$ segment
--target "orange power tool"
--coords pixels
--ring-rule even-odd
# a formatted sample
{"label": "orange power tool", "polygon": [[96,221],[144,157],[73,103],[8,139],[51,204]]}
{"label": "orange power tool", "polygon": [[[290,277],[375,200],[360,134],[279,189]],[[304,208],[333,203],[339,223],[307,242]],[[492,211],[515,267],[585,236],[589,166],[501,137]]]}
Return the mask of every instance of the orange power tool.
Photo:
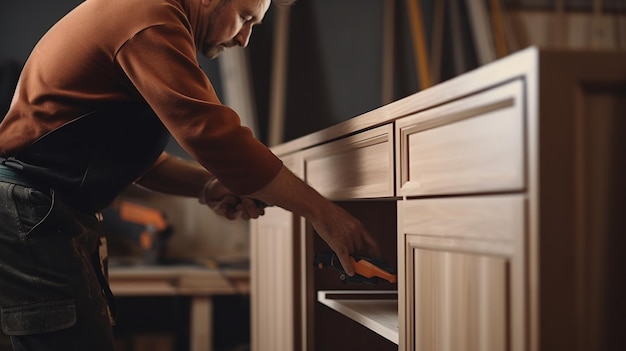
{"label": "orange power tool", "polygon": [[397,278],[396,271],[381,259],[370,258],[361,256],[351,256],[352,263],[356,273],[354,276],[350,277],[343,268],[337,256],[333,251],[316,254],[314,258],[314,265],[320,269],[327,268],[333,268],[339,271],[340,275],[340,280],[344,282],[349,282],[375,284],[379,283],[380,279],[386,280],[390,283],[397,283]]}

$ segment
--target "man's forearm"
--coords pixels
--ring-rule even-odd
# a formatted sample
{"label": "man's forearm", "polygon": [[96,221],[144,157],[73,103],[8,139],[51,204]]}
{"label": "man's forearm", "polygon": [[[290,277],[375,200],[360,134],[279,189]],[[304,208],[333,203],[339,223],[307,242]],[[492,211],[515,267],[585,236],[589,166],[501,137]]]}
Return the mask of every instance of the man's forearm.
{"label": "man's forearm", "polygon": [[203,189],[206,183],[213,178],[213,175],[197,163],[181,159],[170,155],[169,157],[152,169],[138,180],[136,184],[147,189],[165,194],[197,198]]}
{"label": "man's forearm", "polygon": [[284,208],[298,215],[306,218],[310,220],[315,220],[321,216],[320,212],[327,200],[316,191],[297,177],[284,166],[272,181],[264,187],[250,196],[268,203],[274,205]]}

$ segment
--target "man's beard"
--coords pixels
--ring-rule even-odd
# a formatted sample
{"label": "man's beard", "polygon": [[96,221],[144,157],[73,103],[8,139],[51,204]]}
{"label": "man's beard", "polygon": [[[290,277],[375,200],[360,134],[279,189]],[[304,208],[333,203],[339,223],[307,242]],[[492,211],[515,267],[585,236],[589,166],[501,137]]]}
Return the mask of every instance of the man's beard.
{"label": "man's beard", "polygon": [[208,44],[203,47],[201,51],[203,56],[204,56],[210,59],[215,59],[225,48],[226,50],[226,46],[220,44],[216,45],[212,45]]}
{"label": "man's beard", "polygon": [[[201,47],[201,51],[202,55],[210,59],[216,58],[222,51],[228,47],[226,44],[222,43],[208,42],[204,42]],[[207,27],[206,34],[214,32],[217,17],[223,13],[226,2],[222,0],[211,13],[207,21]]]}

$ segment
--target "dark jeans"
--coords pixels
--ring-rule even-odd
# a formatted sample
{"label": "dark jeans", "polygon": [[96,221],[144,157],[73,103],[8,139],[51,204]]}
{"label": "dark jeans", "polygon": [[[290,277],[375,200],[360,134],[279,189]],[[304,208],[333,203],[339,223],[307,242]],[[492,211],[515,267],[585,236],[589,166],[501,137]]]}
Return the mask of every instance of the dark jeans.
{"label": "dark jeans", "polygon": [[114,350],[111,324],[106,296],[101,285],[102,275],[97,271],[101,267],[98,253],[100,241],[96,228],[98,224],[95,215],[79,214],[57,199],[54,192],[0,181],[0,301],[2,329],[5,334],[10,335],[14,351],[46,351],[50,350],[77,351],[109,351]]}

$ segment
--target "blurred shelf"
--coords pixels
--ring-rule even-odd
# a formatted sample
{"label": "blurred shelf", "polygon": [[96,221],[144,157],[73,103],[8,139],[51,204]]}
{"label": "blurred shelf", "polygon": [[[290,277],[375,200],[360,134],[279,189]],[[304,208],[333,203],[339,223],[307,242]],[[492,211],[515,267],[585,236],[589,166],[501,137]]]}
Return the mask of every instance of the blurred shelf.
{"label": "blurred shelf", "polygon": [[194,265],[186,266],[176,265],[172,266],[156,265],[137,265],[135,266],[114,266],[109,269],[109,283],[112,291],[118,296],[127,295],[212,295],[245,294],[249,293],[249,271],[245,269],[231,269],[211,268]]}
{"label": "blurred shelf", "polygon": [[324,290],[318,292],[318,301],[336,311],[348,317],[366,327],[385,338],[397,344],[399,339],[398,322],[398,296],[397,291],[368,291],[356,290]]}

